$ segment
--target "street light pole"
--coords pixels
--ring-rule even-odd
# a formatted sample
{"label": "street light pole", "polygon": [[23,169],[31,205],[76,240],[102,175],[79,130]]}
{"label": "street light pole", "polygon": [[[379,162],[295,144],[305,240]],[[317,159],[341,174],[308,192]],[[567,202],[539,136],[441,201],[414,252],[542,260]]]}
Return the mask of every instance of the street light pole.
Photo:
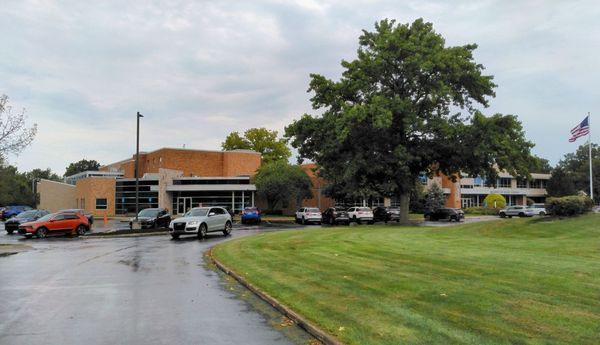
{"label": "street light pole", "polygon": [[144,116],[138,112],[136,117],[137,119],[136,142],[136,150],[135,169],[135,173],[136,185],[135,183],[136,191],[136,210],[135,219],[136,223],[138,222],[139,204],[139,132],[140,118]]}

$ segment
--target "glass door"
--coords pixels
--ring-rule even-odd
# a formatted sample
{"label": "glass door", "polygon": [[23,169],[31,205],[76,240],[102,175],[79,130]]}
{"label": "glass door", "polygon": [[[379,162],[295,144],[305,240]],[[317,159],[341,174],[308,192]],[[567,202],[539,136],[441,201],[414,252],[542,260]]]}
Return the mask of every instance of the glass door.
{"label": "glass door", "polygon": [[177,214],[181,215],[188,211],[188,210],[192,208],[192,198],[190,197],[178,197],[177,200]]}

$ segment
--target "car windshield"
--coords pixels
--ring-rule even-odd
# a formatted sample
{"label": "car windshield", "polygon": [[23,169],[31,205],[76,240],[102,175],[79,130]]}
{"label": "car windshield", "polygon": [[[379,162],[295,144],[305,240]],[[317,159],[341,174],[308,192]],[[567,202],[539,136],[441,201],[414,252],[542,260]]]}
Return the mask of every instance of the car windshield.
{"label": "car windshield", "polygon": [[30,218],[36,215],[37,211],[33,210],[29,210],[31,211],[25,211],[14,217],[18,219],[23,219]]}
{"label": "car windshield", "polygon": [[335,211],[340,212],[346,212],[346,209],[345,208],[337,207],[336,206]]}
{"label": "car windshield", "polygon": [[307,207],[306,212],[311,212],[316,213],[314,212],[319,212],[321,211],[317,208],[308,208]]}
{"label": "car windshield", "polygon": [[138,215],[138,217],[155,217],[158,215],[159,211],[158,209],[145,209],[141,211],[140,211]]}
{"label": "car windshield", "polygon": [[184,217],[202,217],[207,215],[208,211],[208,209],[206,208],[195,208],[197,209],[192,209],[186,213],[185,212]]}
{"label": "car windshield", "polygon": [[247,207],[243,210],[249,212],[256,212],[257,210],[257,208],[255,207]]}
{"label": "car windshield", "polygon": [[367,207],[361,207],[357,209],[358,211],[363,212],[368,212],[372,210]]}
{"label": "car windshield", "polygon": [[38,221],[47,221],[51,219],[55,214],[48,214],[38,219]]}

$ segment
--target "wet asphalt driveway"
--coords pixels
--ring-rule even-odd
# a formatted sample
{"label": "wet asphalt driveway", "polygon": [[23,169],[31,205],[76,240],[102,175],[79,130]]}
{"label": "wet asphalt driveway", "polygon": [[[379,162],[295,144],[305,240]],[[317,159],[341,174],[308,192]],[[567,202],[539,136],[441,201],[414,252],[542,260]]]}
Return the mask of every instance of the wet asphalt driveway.
{"label": "wet asphalt driveway", "polygon": [[[94,239],[86,238],[51,238],[44,240],[20,240],[20,236],[8,236],[0,223],[0,243],[17,243],[32,246],[32,250],[0,258],[0,344],[307,344],[311,338],[297,326],[289,326],[280,314],[207,264],[203,254],[209,247],[226,239],[218,234],[201,242],[193,238],[175,241],[166,236]],[[233,237],[248,235],[256,231],[234,231]]]}

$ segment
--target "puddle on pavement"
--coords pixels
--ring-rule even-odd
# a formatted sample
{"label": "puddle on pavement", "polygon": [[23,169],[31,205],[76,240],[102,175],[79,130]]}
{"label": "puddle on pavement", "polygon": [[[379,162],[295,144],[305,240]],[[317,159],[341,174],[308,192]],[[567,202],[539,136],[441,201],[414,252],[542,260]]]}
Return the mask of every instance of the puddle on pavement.
{"label": "puddle on pavement", "polygon": [[218,275],[220,283],[224,290],[228,291],[234,299],[242,300],[247,308],[246,312],[255,312],[259,314],[264,318],[265,322],[295,344],[310,345],[318,345],[322,343],[311,336],[305,331],[266,302],[259,298],[233,278],[220,270],[212,263],[209,257],[205,253],[204,258],[204,267],[208,270],[214,272]]}

